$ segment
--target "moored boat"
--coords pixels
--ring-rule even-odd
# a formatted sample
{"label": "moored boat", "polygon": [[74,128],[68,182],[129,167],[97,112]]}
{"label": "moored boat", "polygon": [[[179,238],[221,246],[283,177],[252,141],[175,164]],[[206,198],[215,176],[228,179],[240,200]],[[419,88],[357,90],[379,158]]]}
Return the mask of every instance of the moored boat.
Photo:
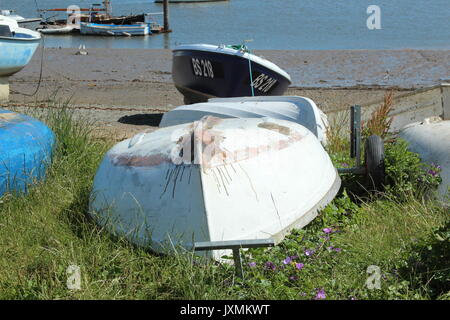
{"label": "moored boat", "polygon": [[25,18],[17,14],[16,13],[14,10],[6,10],[2,9],[4,10],[0,10],[0,15],[5,16],[16,21],[17,23],[22,24],[42,21],[42,19],[40,18]]}
{"label": "moored boat", "polygon": [[203,103],[181,106],[174,109],[164,114],[159,126],[164,127],[182,124],[197,121],[203,117],[208,115],[220,118],[255,118],[270,117],[275,119],[292,121],[304,126],[308,129],[325,145],[327,137],[328,121],[326,116],[311,99],[297,96],[260,96],[258,97],[220,98],[210,99],[207,103]]}
{"label": "moored boat", "polygon": [[73,25],[45,25],[42,27],[37,29],[40,33],[50,35],[61,35],[79,32],[80,30],[80,26],[75,24],[71,24]]}
{"label": "moored boat", "polygon": [[104,24],[90,23],[80,23],[80,33],[86,35],[119,36],[142,36],[151,34],[150,27],[148,24],[142,23],[140,24],[126,25]]}
{"label": "moored boat", "polygon": [[[195,242],[231,240],[261,239],[272,238],[279,241],[292,229],[304,227],[316,216],[317,211],[333,199],[340,187],[340,179],[329,157],[316,137],[310,130],[293,122],[268,118],[250,119],[221,119],[213,117],[206,117],[197,122],[163,128],[150,133],[143,132],[114,146],[105,156],[95,176],[89,211],[99,223],[115,234],[125,237],[136,244],[149,247],[156,251],[167,253],[178,247],[191,248]],[[219,258],[224,252],[207,252],[208,257]]]}
{"label": "moored boat", "polygon": [[177,46],[173,51],[173,61],[172,74],[174,83],[177,89],[184,95],[186,104],[206,101],[210,98],[219,97],[269,96],[283,94],[291,83],[291,79],[288,73],[273,63],[267,60],[250,53],[245,46],[232,46],[199,44]]}
{"label": "moored boat", "polygon": [[399,133],[399,136],[408,142],[410,151],[420,154],[421,160],[429,164],[433,164],[441,167],[441,174],[442,181],[438,188],[441,200],[443,200],[450,204],[450,120],[443,120],[438,117],[428,118],[423,121],[410,124],[401,129]]}
{"label": "moored boat", "polygon": [[[169,3],[197,3],[212,2],[229,1],[227,0],[169,0]],[[155,0],[155,3],[162,3],[165,1],[161,0]]]}
{"label": "moored boat", "polygon": [[19,27],[17,21],[0,15],[0,77],[4,77],[9,76],[23,69],[30,61],[40,43],[41,37],[39,33],[28,29]]}
{"label": "moored boat", "polygon": [[32,183],[45,177],[46,168],[50,162],[53,147],[55,139],[53,133],[47,126],[35,119],[30,117],[6,110],[0,108],[0,197],[6,192],[23,192],[27,190],[27,186]]}

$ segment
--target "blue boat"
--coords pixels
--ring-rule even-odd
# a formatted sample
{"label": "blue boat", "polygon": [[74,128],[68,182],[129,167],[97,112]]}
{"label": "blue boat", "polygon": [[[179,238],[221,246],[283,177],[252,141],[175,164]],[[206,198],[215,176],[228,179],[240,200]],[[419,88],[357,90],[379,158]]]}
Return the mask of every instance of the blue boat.
{"label": "blue boat", "polygon": [[10,76],[24,68],[30,61],[40,43],[41,37],[39,33],[28,29],[19,27],[17,22],[13,19],[0,15],[0,77]]}
{"label": "blue boat", "polygon": [[45,125],[41,122],[31,117],[6,110],[0,108],[0,197],[6,192],[26,192],[29,185],[44,178],[46,169],[50,162],[55,139],[53,132]]}

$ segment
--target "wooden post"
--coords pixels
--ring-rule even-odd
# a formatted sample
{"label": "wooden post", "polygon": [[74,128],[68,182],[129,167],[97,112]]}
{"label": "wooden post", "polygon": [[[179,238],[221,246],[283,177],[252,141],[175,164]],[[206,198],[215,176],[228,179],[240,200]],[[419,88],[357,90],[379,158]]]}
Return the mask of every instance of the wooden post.
{"label": "wooden post", "polygon": [[106,13],[108,16],[112,16],[112,9],[111,5],[110,0],[104,0],[103,2],[105,9]]}
{"label": "wooden post", "polygon": [[170,32],[169,23],[169,0],[164,0],[163,4],[164,18],[164,32]]}
{"label": "wooden post", "polygon": [[450,83],[443,83],[441,86],[442,100],[443,114],[442,116],[443,120],[450,120]]}
{"label": "wooden post", "polygon": [[9,77],[4,77],[0,76],[0,103],[5,103],[9,101]]}

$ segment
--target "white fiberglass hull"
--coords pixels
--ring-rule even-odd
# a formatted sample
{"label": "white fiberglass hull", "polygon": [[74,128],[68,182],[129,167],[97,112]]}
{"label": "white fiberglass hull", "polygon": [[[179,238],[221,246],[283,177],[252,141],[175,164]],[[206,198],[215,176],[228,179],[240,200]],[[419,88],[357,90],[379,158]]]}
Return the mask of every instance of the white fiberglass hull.
{"label": "white fiberglass hull", "polygon": [[0,35],[0,77],[10,76],[18,72],[26,66],[30,61],[40,43],[41,38],[39,33],[28,29],[19,27],[15,20],[0,15],[0,25],[2,32]]}
{"label": "white fiberglass hull", "polygon": [[427,119],[424,121],[411,124],[406,126],[400,131],[399,136],[409,143],[409,149],[413,152],[418,153],[423,161],[429,164],[439,165],[441,168],[441,174],[442,181],[438,189],[441,199],[449,203],[450,204],[450,126],[450,120],[445,121],[438,119]]}
{"label": "white fiberglass hull", "polygon": [[[275,238],[280,241],[292,228],[302,228],[316,216],[318,210],[333,199],[340,187],[340,179],[327,154],[318,140],[308,129],[293,122],[270,119],[222,119],[207,117],[194,123],[163,128],[151,133],[143,133],[118,144],[109,151],[101,164],[95,177],[90,208],[97,221],[116,234],[124,236],[136,244],[152,247],[154,251],[167,252],[176,246],[191,248],[194,242]],[[208,252],[209,257],[219,258],[223,252]]]}
{"label": "white fiberglass hull", "polygon": [[328,121],[326,116],[311,99],[297,96],[275,96],[271,97],[263,96],[257,97],[223,98],[209,99],[208,103],[203,103],[181,106],[174,109],[164,114],[159,127],[165,127],[197,121],[206,116],[212,116],[220,118],[255,118],[270,117],[275,119],[292,121],[304,126],[316,135],[322,144],[326,145],[328,125]]}

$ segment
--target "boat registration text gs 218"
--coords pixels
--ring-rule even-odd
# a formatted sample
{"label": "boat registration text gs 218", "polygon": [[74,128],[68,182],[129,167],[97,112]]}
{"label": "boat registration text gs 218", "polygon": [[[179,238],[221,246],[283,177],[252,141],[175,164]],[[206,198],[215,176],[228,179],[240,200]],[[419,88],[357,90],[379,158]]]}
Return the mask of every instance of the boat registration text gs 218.
{"label": "boat registration text gs 218", "polygon": [[[213,79],[215,78],[214,70],[213,65],[208,59],[191,58],[193,70],[195,76]],[[277,82],[277,80],[265,74],[261,73],[255,75],[252,84],[253,88],[258,90],[266,94]]]}

